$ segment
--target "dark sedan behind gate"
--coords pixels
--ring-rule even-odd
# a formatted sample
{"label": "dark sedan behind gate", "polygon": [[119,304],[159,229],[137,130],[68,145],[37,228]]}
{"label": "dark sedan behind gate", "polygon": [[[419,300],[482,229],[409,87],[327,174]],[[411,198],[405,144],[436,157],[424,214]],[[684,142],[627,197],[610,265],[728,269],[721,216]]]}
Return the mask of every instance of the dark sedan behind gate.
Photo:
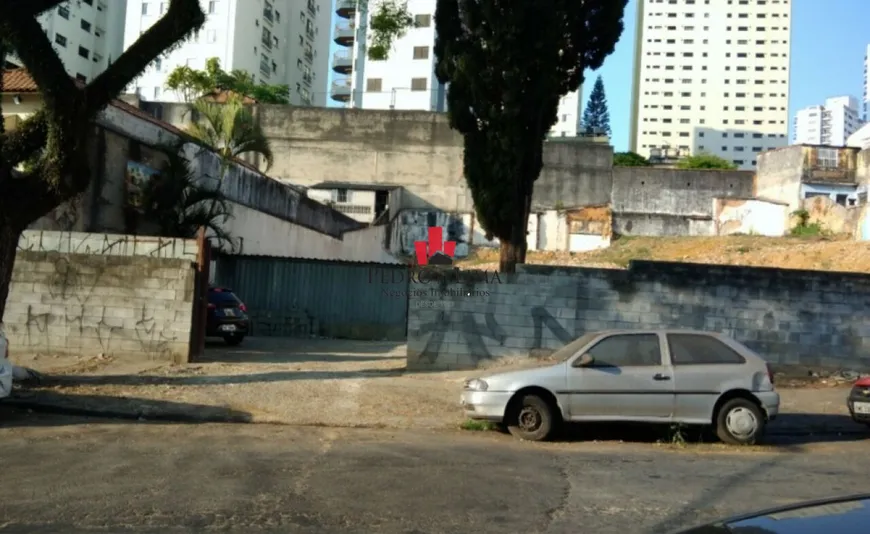
{"label": "dark sedan behind gate", "polygon": [[245,304],[229,288],[217,287],[209,287],[208,299],[207,322],[206,335],[210,337],[221,337],[230,345],[239,345],[249,332],[250,322]]}

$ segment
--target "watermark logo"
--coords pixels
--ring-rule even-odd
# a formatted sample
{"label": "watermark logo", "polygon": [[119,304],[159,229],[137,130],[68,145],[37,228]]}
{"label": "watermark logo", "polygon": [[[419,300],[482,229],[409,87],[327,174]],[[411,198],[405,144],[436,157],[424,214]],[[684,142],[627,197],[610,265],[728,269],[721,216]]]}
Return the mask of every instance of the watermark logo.
{"label": "watermark logo", "polygon": [[432,265],[437,265],[448,266],[453,264],[456,246],[456,241],[443,241],[443,229],[440,227],[429,227],[427,241],[417,241],[414,243],[417,262],[419,266]]}

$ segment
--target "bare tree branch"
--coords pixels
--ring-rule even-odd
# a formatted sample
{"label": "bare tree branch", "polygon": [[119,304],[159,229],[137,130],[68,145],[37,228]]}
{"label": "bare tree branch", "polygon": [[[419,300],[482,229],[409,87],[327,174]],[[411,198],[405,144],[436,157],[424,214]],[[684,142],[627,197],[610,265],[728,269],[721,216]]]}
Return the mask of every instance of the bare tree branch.
{"label": "bare tree branch", "polygon": [[62,116],[75,110],[74,102],[80,92],[71,78],[61,74],[65,73],[66,69],[35,16],[20,16],[14,17],[4,12],[0,17],[0,31],[7,43],[26,66],[29,73],[40,89],[45,106]]}
{"label": "bare tree branch", "polygon": [[201,28],[205,20],[205,15],[200,6],[199,0],[171,0],[167,13],[144,33],[110,66],[93,80],[85,89],[85,100],[89,113],[100,110],[108,104],[109,100],[119,94],[161,54],[180,41],[193,30]]}

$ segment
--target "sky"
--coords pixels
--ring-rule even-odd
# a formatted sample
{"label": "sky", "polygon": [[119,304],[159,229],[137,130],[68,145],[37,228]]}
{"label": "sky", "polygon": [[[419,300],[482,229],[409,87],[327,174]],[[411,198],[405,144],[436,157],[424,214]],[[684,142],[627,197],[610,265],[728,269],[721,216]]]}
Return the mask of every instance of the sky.
{"label": "sky", "polygon": [[[789,125],[797,110],[807,106],[822,104],[827,97],[851,95],[861,99],[863,91],[863,65],[866,48],[870,41],[870,0],[793,0],[790,81]],[[600,74],[603,79],[608,102],[614,151],[627,151],[629,142],[634,37],[636,25],[636,0],[630,0],[625,13],[625,29],[614,53],[608,57],[600,70],[587,72],[583,92],[584,108],[596,76]]]}

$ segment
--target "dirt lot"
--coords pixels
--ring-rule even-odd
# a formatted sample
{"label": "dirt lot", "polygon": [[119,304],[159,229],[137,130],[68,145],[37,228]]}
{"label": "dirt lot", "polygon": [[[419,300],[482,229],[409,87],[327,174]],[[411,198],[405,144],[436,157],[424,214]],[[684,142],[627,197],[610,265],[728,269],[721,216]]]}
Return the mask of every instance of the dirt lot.
{"label": "dirt lot", "polygon": [[[870,242],[856,242],[844,237],[801,237],[717,236],[713,237],[623,237],[614,241],[608,249],[582,253],[552,252],[529,252],[528,264],[566,265],[606,268],[625,268],[631,259],[736,265],[851,272],[870,272]],[[469,258],[457,263],[464,268],[497,268],[498,250],[478,248]]]}
{"label": "dirt lot", "polygon": [[[53,402],[61,400],[78,408],[125,411],[149,415],[168,412],[185,414],[222,413],[244,414],[243,420],[309,425],[428,429],[456,428],[465,420],[457,405],[463,380],[487,372],[482,370],[427,373],[405,373],[405,346],[397,343],[269,338],[250,338],[240,347],[210,346],[207,351],[209,361],[185,366],[139,364],[102,358],[76,361],[48,360],[31,362],[36,369],[50,375],[42,388],[23,392],[23,398],[47,398]],[[846,415],[845,398],[850,381],[836,376],[824,379],[780,379],[783,412],[826,416],[819,425],[843,424]],[[535,363],[497,365],[494,370],[505,370]],[[798,423],[808,424],[803,417]]]}

